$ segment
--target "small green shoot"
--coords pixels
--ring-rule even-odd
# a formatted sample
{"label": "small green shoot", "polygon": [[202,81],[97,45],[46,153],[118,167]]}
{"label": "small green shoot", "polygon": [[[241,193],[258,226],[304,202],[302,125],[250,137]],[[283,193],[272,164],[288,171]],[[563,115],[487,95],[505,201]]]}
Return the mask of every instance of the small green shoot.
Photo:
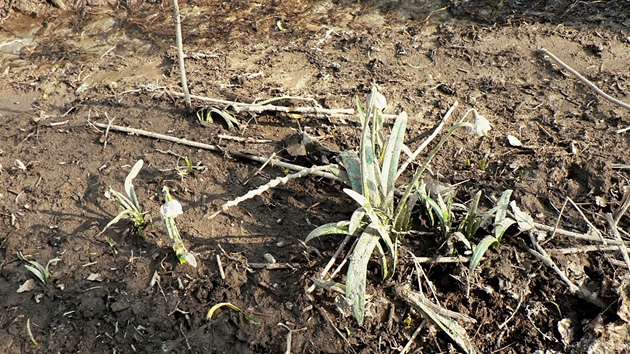
{"label": "small green shoot", "polygon": [[494,218],[492,235],[485,236],[473,249],[469,266],[471,270],[476,268],[484,254],[490,246],[497,246],[499,245],[506,230],[512,225],[517,222],[511,218],[507,217],[507,211],[510,201],[512,190],[505,190],[497,202],[494,208],[483,214],[481,223],[484,223],[483,219],[490,218],[494,215]]}
{"label": "small green shoot", "polygon": [[130,171],[125,180],[124,186],[127,196],[114,190],[110,187],[108,191],[104,195],[109,199],[114,198],[121,208],[123,210],[107,224],[98,235],[103,234],[109,227],[124,218],[126,218],[130,220],[135,228],[139,230],[143,228],[147,225],[147,222],[140,206],[132,183],[134,179],[138,174],[143,165],[143,160],[138,160]]}
{"label": "small green shoot", "polygon": [[176,168],[177,174],[181,176],[181,177],[188,176],[192,176],[197,172],[205,172],[208,168],[200,162],[199,162],[195,165],[193,164],[191,160],[188,156],[184,156],[185,167],[179,167],[179,166]]}
{"label": "small green shoot", "polygon": [[36,346],[38,346],[38,343],[34,337],[34,336],[31,330],[30,323],[30,319],[31,318],[27,319],[27,332],[32,343]]}
{"label": "small green shoot", "polygon": [[165,226],[169,240],[171,241],[172,247],[181,265],[182,264],[187,263],[196,268],[197,264],[194,255],[187,250],[181,237],[174,219],[179,215],[183,214],[182,207],[178,201],[172,198],[168,187],[162,188],[165,195],[165,204],[162,205],[160,209],[160,214]]}
{"label": "small green shoot", "polygon": [[253,324],[260,324],[259,322],[255,320],[252,316],[247,313],[231,303],[227,302],[223,302],[215,305],[209,310],[207,314],[207,319],[209,320],[213,318],[214,312],[218,309],[222,307],[226,307],[235,311],[242,313],[247,321]]}
{"label": "small green shoot", "polygon": [[45,267],[36,261],[30,260],[26,260],[23,255],[19,253],[20,258],[25,261],[30,263],[24,266],[44,284],[47,284],[50,279],[51,275],[49,269],[50,265],[62,260],[59,258],[54,258],[48,261]]}

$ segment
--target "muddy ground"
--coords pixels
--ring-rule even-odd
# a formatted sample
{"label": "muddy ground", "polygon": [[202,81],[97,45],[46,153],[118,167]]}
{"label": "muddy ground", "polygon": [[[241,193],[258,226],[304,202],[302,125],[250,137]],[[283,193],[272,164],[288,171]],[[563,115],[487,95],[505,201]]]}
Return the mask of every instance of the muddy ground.
{"label": "muddy ground", "polygon": [[[3,353],[345,353],[398,353],[410,342],[409,353],[458,352],[457,346],[435,326],[423,325],[413,341],[409,340],[424,318],[393,293],[395,285],[418,283],[410,253],[423,257],[447,256],[438,232],[425,222],[416,222],[416,233],[402,240],[398,271],[391,281],[380,283],[376,264],[369,266],[368,293],[374,294],[364,326],[338,312],[332,291],[306,292],[343,239],[334,235],[305,246],[303,239],[317,225],[347,219],[356,207],[338,182],[314,176],[290,182],[209,219],[223,203],[289,171],[269,166],[234,156],[233,151],[267,157],[275,153],[285,161],[308,167],[334,159],[334,152],[303,154],[284,139],[303,130],[333,151],[357,149],[360,135],[356,116],[301,115],[272,112],[233,114],[248,126],[241,132],[229,132],[215,115],[213,124],[202,125],[174,92],[180,92],[171,5],[169,1],[2,1],[0,28],[0,216],[0,348]],[[388,113],[408,112],[407,144],[415,149],[431,132],[456,100],[456,119],[473,107],[489,119],[494,129],[478,140],[458,131],[430,166],[436,181],[457,184],[457,201],[466,202],[480,189],[489,198],[513,188],[513,200],[537,222],[584,234],[598,228],[607,239],[614,236],[604,216],[618,209],[628,180],[629,134],[615,132],[630,125],[629,111],[604,99],[536,50],[544,46],[617,100],[630,102],[630,3],[626,1],[534,1],[530,2],[452,1],[201,1],[180,1],[189,86],[194,95],[249,103],[281,96],[309,98],[325,109],[352,109],[376,83],[389,101]],[[531,239],[512,226],[498,249],[489,250],[479,269],[469,273],[467,263],[425,263],[424,293],[445,307],[476,319],[476,323],[462,323],[480,353],[628,352],[627,267],[618,251],[596,252],[585,247],[600,244],[562,235],[538,235],[547,249],[570,249],[573,253],[551,256],[569,279],[594,291],[602,302],[596,306],[571,293],[557,273],[527,252]],[[153,222],[139,238],[124,219],[99,235],[102,228],[119,212],[117,204],[104,196],[109,186],[120,192],[131,166],[141,158],[146,163],[134,182],[140,202]],[[177,221],[186,246],[196,254],[198,267],[178,263],[159,219],[163,185],[185,206]],[[221,153],[155,139],[99,129],[89,123],[108,123],[221,146]],[[45,264],[55,257],[47,284],[36,282],[24,259]],[[208,308],[220,302],[233,302],[259,322],[249,323],[242,314],[223,308],[206,321]],[[207,168],[182,177],[175,169],[184,165],[183,155]],[[239,142],[219,138],[219,134],[271,140],[265,143]],[[280,266],[273,269],[255,268],[270,253]],[[283,100],[276,105],[309,106],[313,101]],[[630,220],[624,215],[618,225],[625,240]],[[569,205],[559,214],[567,197],[577,204],[584,216]],[[514,147],[506,136],[516,136],[524,146]],[[220,257],[225,276],[222,280],[216,256]],[[287,349],[287,327],[294,331]]]}

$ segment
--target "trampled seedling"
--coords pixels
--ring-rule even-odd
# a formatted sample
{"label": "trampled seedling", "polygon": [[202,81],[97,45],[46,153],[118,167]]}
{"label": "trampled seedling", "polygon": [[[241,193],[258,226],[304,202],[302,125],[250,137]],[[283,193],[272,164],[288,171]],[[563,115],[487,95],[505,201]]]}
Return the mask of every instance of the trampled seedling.
{"label": "trampled seedling", "polygon": [[233,131],[235,127],[241,130],[242,126],[240,122],[230,114],[226,111],[222,110],[212,107],[203,107],[198,109],[196,113],[197,118],[200,123],[205,126],[209,126],[213,121],[212,115],[213,114],[222,118],[226,124],[229,131]]}
{"label": "trampled seedling", "polygon": [[114,198],[121,208],[123,210],[105,226],[99,234],[100,235],[104,233],[109,227],[124,218],[130,219],[135,229],[139,231],[147,225],[147,222],[138,201],[133,184],[133,179],[137,176],[143,165],[143,160],[138,160],[130,171],[125,180],[124,186],[127,196],[114,190],[110,187],[104,195],[109,199]]}
{"label": "trampled seedling", "polygon": [[208,320],[212,319],[214,312],[218,309],[222,307],[228,307],[228,308],[241,313],[244,315],[246,320],[251,323],[255,324],[259,324],[259,322],[255,320],[252,316],[247,313],[231,303],[227,302],[223,302],[215,305],[209,310],[206,317]]}
{"label": "trampled seedling", "polygon": [[194,255],[187,250],[184,244],[174,219],[183,213],[181,204],[171,196],[168,187],[162,188],[165,195],[165,204],[162,205],[160,209],[160,214],[165,226],[169,240],[171,241],[172,247],[181,265],[182,264],[187,263],[196,268],[197,264]]}
{"label": "trampled seedling", "polygon": [[[339,155],[344,170],[337,175],[353,188],[343,190],[361,206],[353,213],[350,220],[322,225],[311,232],[306,239],[306,243],[323,235],[340,234],[357,237],[348,266],[345,288],[346,301],[351,304],[354,317],[361,326],[365,315],[367,266],[372,254],[377,252],[383,279],[392,278],[398,258],[397,250],[399,240],[411,229],[411,213],[420,199],[437,204],[432,206],[435,211],[445,211],[439,214],[445,227],[450,224],[450,208],[440,196],[436,202],[426,198],[426,190],[423,199],[422,177],[429,164],[444,144],[458,128],[468,128],[471,133],[477,136],[484,136],[490,129],[490,123],[474,109],[467,112],[459,123],[455,124],[428,155],[422,166],[416,170],[410,183],[403,189],[401,198],[395,198],[396,190],[401,188],[402,184],[397,182],[398,177],[404,172],[410,161],[405,162],[399,169],[400,157],[402,150],[408,151],[403,144],[407,120],[407,115],[403,112],[396,119],[389,135],[384,137],[382,112],[386,104],[385,97],[374,88],[369,96],[366,109],[358,102],[359,119],[362,127],[361,144],[358,152],[346,151]],[[463,121],[471,111],[474,115],[473,122]],[[415,152],[410,159],[415,158],[419,152]]]}

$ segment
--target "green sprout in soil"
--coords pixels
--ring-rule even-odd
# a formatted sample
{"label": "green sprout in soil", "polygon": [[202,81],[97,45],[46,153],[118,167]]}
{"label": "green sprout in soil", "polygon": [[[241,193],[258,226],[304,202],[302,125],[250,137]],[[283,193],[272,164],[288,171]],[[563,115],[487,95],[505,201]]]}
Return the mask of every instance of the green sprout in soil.
{"label": "green sprout in soil", "polygon": [[[400,153],[407,150],[403,143],[408,116],[403,112],[396,119],[389,135],[385,137],[383,126],[384,119],[382,113],[386,103],[384,96],[374,87],[367,100],[366,109],[358,101],[358,109],[362,132],[359,152],[351,151],[343,152],[339,155],[344,171],[338,175],[352,188],[343,189],[359,206],[349,220],[322,225],[311,232],[306,239],[306,243],[324,235],[341,234],[356,238],[349,261],[345,285],[341,284],[337,287],[345,290],[345,299],[359,325],[363,324],[365,315],[367,266],[373,254],[377,254],[383,280],[393,277],[398,257],[398,241],[411,230],[411,214],[420,200],[428,203],[438,217],[445,233],[449,233],[452,221],[451,209],[452,203],[451,196],[446,200],[440,196],[435,200],[428,197],[422,177],[429,164],[444,144],[458,128],[468,128],[470,133],[477,136],[484,136],[491,128],[489,122],[474,109],[468,111],[461,120],[451,128],[428,155],[421,167],[416,170],[409,184],[405,188],[398,179],[409,164],[409,160],[399,167]],[[470,112],[474,112],[472,122],[464,121]],[[319,284],[324,283],[324,279],[319,279]],[[418,155],[414,152],[413,159]]]}
{"label": "green sprout in soil", "polygon": [[207,167],[205,166],[200,162],[199,162],[195,165],[193,164],[191,160],[188,156],[184,156],[184,158],[185,166],[183,167],[178,166],[176,170],[177,170],[178,175],[182,177],[187,176],[193,176],[197,171],[199,172],[203,172],[207,170]]}
{"label": "green sprout in soil", "polygon": [[145,217],[136,195],[132,181],[138,174],[143,165],[143,160],[138,160],[130,171],[125,180],[124,186],[127,196],[110,188],[104,195],[109,199],[114,198],[121,208],[123,210],[107,224],[98,235],[103,233],[112,225],[124,218],[129,219],[132,223],[134,228],[139,231],[147,225]]}
{"label": "green sprout in soil", "polygon": [[165,186],[163,189],[165,196],[165,204],[162,205],[160,209],[160,214],[165,226],[169,240],[171,241],[172,247],[181,265],[182,264],[187,263],[196,268],[197,264],[194,255],[187,250],[184,244],[174,219],[183,213],[181,204],[177,200],[173,199],[170,193],[169,188]]}
{"label": "green sprout in soil", "polygon": [[54,258],[48,261],[45,267],[40,264],[39,262],[31,260],[26,260],[23,255],[19,253],[20,258],[25,261],[29,263],[24,266],[44,284],[47,284],[50,279],[51,275],[49,270],[50,264],[57,264],[55,263],[62,260],[59,258]]}

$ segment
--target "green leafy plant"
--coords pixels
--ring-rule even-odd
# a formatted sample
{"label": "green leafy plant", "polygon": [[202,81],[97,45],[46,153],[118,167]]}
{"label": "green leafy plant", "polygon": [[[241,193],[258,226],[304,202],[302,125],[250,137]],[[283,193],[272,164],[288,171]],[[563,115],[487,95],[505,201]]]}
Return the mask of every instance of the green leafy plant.
{"label": "green leafy plant", "polygon": [[[474,110],[467,111],[462,120],[451,128],[429,154],[421,167],[417,169],[408,185],[403,189],[401,197],[396,197],[397,189],[401,184],[396,182],[411,161],[417,157],[420,151],[414,152],[408,161],[399,167],[401,152],[406,149],[403,143],[407,121],[407,116],[404,112],[398,115],[388,136],[384,135],[382,112],[386,104],[385,97],[373,88],[367,100],[366,109],[358,101],[358,109],[362,132],[359,152],[351,151],[342,152],[339,157],[344,170],[338,175],[352,187],[343,190],[360,205],[349,220],[323,225],[312,231],[306,238],[306,243],[324,235],[341,234],[356,237],[349,261],[345,284],[340,284],[339,288],[345,289],[345,298],[357,322],[362,325],[365,313],[367,267],[373,253],[377,254],[383,280],[390,278],[394,273],[398,256],[397,252],[398,242],[411,229],[411,214],[419,199],[423,197],[422,177],[429,164],[449,137],[458,129],[466,127],[475,135],[485,135],[490,128],[488,121]],[[450,210],[446,202],[438,197],[435,210]],[[439,213],[444,225],[449,224],[449,213]],[[463,121],[471,111],[475,114],[472,122]]]}
{"label": "green leafy plant", "polygon": [[29,264],[23,265],[43,283],[41,284],[47,284],[50,279],[51,275],[49,269],[50,265],[62,260],[59,258],[54,258],[48,261],[45,267],[38,262],[33,260],[26,260],[20,252],[19,257]]}
{"label": "green leafy plant", "polygon": [[490,246],[497,246],[499,245],[506,230],[512,225],[517,222],[511,218],[507,217],[507,211],[510,204],[510,198],[513,190],[505,190],[497,201],[495,207],[488,211],[479,215],[476,214],[477,206],[481,192],[478,192],[476,196],[476,202],[469,208],[468,213],[463,224],[465,228],[470,228],[469,234],[472,235],[476,232],[479,226],[484,224],[490,219],[494,217],[492,225],[492,234],[484,237],[473,249],[469,266],[471,270],[476,268],[484,254]]}
{"label": "green leafy plant", "polygon": [[[479,211],[479,204],[482,192],[478,191],[467,205],[460,203],[453,202],[454,188],[444,188],[435,191],[436,187],[429,188],[423,182],[418,189],[420,195],[421,205],[430,225],[437,227],[449,246],[455,240],[463,242],[472,253],[470,264],[470,269],[474,269],[490,246],[498,246],[505,232],[515,221],[507,217],[507,210],[513,190],[505,190],[494,207],[484,212]],[[480,227],[492,228],[492,235],[488,235],[476,245],[470,243]],[[448,248],[453,252],[452,246]]]}
{"label": "green leafy plant", "polygon": [[169,189],[166,185],[163,189],[165,196],[165,204],[162,205],[160,209],[160,214],[165,226],[169,240],[171,241],[172,247],[181,265],[182,264],[187,263],[196,268],[197,264],[194,255],[187,250],[184,244],[174,219],[183,213],[181,204],[171,196]]}
{"label": "green leafy plant", "polygon": [[[354,151],[343,151],[339,157],[343,170],[337,174],[352,188],[343,189],[359,206],[349,220],[322,225],[311,232],[306,239],[306,243],[324,235],[341,234],[356,238],[349,261],[345,284],[336,284],[334,289],[342,289],[345,293],[345,300],[357,322],[362,325],[365,315],[367,270],[368,264],[373,254],[377,254],[383,280],[391,278],[394,273],[398,256],[397,250],[400,239],[411,230],[411,215],[420,199],[434,211],[442,226],[443,235],[449,235],[452,223],[452,195],[445,197],[438,192],[436,199],[430,198],[422,178],[431,161],[454,132],[460,128],[468,128],[471,134],[483,137],[491,128],[489,122],[474,109],[469,110],[441,139],[435,148],[429,153],[424,162],[415,172],[410,182],[404,187],[397,181],[412,161],[416,159],[423,147],[410,154],[409,159],[400,166],[401,151],[409,151],[403,144],[407,120],[407,116],[403,111],[396,119],[389,135],[385,136],[383,127],[384,119],[382,113],[386,103],[385,97],[373,88],[367,100],[366,109],[358,102],[359,118],[362,130],[361,141],[358,153]],[[323,279],[316,279],[316,285],[329,284]],[[472,122],[464,121],[471,111],[473,115]],[[451,114],[457,104],[455,103],[447,115]]]}
{"label": "green leafy plant", "polygon": [[127,196],[114,190],[110,187],[104,195],[109,199],[114,198],[121,208],[123,210],[107,224],[98,235],[103,233],[112,225],[124,218],[129,219],[137,230],[144,228],[147,224],[145,217],[136,195],[133,184],[133,179],[137,176],[143,165],[143,160],[138,160],[130,171],[125,180],[124,187]]}

